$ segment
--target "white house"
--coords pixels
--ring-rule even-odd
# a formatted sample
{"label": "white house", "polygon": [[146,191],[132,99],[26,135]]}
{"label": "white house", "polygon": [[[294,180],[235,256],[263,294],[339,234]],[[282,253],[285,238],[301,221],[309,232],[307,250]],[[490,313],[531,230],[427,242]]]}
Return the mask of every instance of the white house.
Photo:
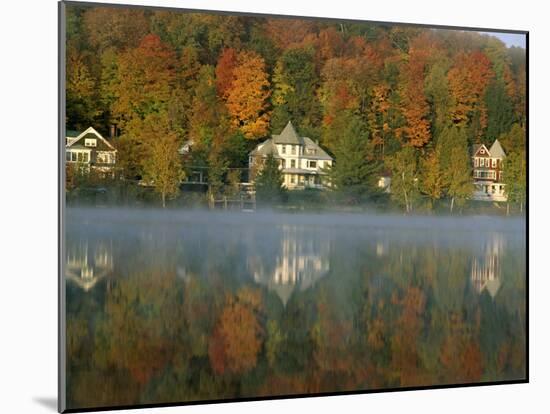
{"label": "white house", "polygon": [[100,243],[90,246],[87,241],[80,240],[78,243],[74,242],[67,246],[67,251],[65,271],[66,278],[74,283],[85,291],[89,291],[102,279],[110,275],[114,268],[112,250],[112,245],[108,243]]}
{"label": "white house", "polygon": [[485,248],[481,255],[473,258],[471,266],[471,282],[475,290],[481,294],[485,289],[494,299],[501,286],[501,259],[504,248],[504,239],[502,235],[496,233],[485,242]]}
{"label": "white house", "polygon": [[283,130],[280,135],[272,135],[272,137],[261,143],[249,154],[249,166],[252,171],[260,169],[267,156],[271,154],[278,160],[280,168],[282,172],[285,187],[289,189],[293,189],[316,188],[321,189],[326,186],[326,181],[322,178],[326,175],[325,168],[332,166],[333,158],[326,153],[318,144],[308,137],[300,137],[296,132],[290,120]]}
{"label": "white house", "polygon": [[285,307],[294,290],[303,291],[313,286],[330,271],[329,257],[330,253],[330,241],[326,238],[311,237],[307,229],[283,224],[279,247],[275,247],[272,252],[274,260],[267,260],[259,254],[249,256],[247,266],[253,277],[255,282],[264,285],[271,291],[278,295]]}
{"label": "white house", "polygon": [[506,154],[497,138],[488,150],[485,145],[481,144],[474,147],[472,159],[473,167],[474,192],[472,196],[473,200],[490,201],[506,201],[507,197],[505,193],[505,186],[502,180],[503,176],[503,162]]}
{"label": "white house", "polygon": [[117,151],[111,143],[107,140],[92,127],[91,127],[80,133],[76,133],[71,131],[67,131],[65,144],[66,154],[66,161],[67,165],[78,163],[86,167],[88,171],[92,169],[102,173],[111,173],[115,166],[117,158]]}

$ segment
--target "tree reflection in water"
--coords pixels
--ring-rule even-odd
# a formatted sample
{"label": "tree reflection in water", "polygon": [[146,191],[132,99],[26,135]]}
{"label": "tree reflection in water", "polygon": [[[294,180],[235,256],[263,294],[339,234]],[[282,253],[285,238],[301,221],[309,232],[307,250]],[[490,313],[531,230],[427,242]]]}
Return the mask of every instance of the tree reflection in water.
{"label": "tree reflection in water", "polygon": [[148,217],[139,222],[125,218],[97,219],[92,227],[78,212],[74,212],[67,224],[67,371],[69,408],[245,397],[520,379],[525,378],[525,250],[524,223],[492,227],[474,235],[462,226],[439,228],[436,220],[429,230],[377,227],[362,223],[333,226],[321,219],[303,224],[297,218],[279,217],[266,225],[257,217],[244,222],[215,215],[214,219],[191,216],[181,221]]}

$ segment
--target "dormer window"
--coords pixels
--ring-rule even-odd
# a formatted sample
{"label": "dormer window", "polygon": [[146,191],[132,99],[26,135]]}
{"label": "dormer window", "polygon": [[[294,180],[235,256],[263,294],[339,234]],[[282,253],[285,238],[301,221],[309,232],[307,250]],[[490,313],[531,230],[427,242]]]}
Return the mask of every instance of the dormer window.
{"label": "dormer window", "polygon": [[96,147],[97,145],[97,140],[94,138],[86,138],[85,141],[85,146],[88,147]]}

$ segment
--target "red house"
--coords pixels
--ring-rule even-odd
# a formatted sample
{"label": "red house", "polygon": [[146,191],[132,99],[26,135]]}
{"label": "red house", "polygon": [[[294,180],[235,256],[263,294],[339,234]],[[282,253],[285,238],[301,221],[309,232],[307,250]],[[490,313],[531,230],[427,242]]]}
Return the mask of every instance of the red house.
{"label": "red house", "polygon": [[506,201],[507,197],[504,190],[505,186],[502,181],[503,175],[503,162],[506,155],[497,138],[488,150],[484,144],[476,145],[474,148],[472,160],[473,164],[473,176],[475,188],[472,198],[476,200],[487,201]]}

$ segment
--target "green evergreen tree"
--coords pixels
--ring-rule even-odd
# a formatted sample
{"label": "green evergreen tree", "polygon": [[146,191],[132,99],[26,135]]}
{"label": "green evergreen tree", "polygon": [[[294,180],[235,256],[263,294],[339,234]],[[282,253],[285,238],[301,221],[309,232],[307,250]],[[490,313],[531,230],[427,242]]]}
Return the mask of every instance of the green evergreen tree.
{"label": "green evergreen tree", "polygon": [[355,203],[378,194],[377,181],[380,164],[370,156],[367,130],[364,123],[357,116],[346,111],[340,114],[325,131],[325,134],[332,134],[334,138],[333,152],[335,160],[334,165],[328,171],[329,180],[333,189],[342,195],[350,202]]}
{"label": "green evergreen tree", "polygon": [[489,144],[502,134],[508,132],[515,120],[514,113],[513,103],[510,97],[507,95],[504,82],[501,80],[495,80],[488,85],[485,100],[486,98],[487,111],[488,119],[487,123],[486,138],[485,142]]}
{"label": "green evergreen tree", "polygon": [[283,186],[283,177],[280,169],[279,168],[279,164],[272,154],[269,154],[266,159],[263,166],[257,175],[255,181],[256,193],[257,201],[263,203],[272,203],[284,201],[286,194],[286,192]]}
{"label": "green evergreen tree", "polygon": [[321,108],[315,92],[319,81],[314,62],[314,51],[310,49],[293,48],[285,51],[275,66],[273,78],[274,90],[272,98],[273,110],[271,121],[271,129],[275,131],[282,130],[290,118],[300,128],[299,133],[314,138],[318,137],[317,127],[320,123],[321,117]]}
{"label": "green evergreen tree", "polygon": [[450,66],[449,60],[442,58],[433,65],[426,77],[425,82],[425,92],[432,109],[432,120],[431,129],[433,133],[433,139],[436,144],[439,135],[450,122],[451,97],[449,91],[447,76],[447,72]]}
{"label": "green evergreen tree", "polygon": [[526,165],[525,150],[508,154],[503,163],[503,181],[505,185],[505,193],[507,197],[507,214],[509,214],[509,209],[510,203],[518,203],[520,208],[520,212],[523,212],[523,207],[526,200],[527,183],[526,174]]}
{"label": "green evergreen tree", "polygon": [[526,134],[524,129],[517,123],[515,123],[508,132],[500,135],[499,140],[502,145],[505,152],[508,153],[514,152],[518,153],[524,151],[526,147]]}

